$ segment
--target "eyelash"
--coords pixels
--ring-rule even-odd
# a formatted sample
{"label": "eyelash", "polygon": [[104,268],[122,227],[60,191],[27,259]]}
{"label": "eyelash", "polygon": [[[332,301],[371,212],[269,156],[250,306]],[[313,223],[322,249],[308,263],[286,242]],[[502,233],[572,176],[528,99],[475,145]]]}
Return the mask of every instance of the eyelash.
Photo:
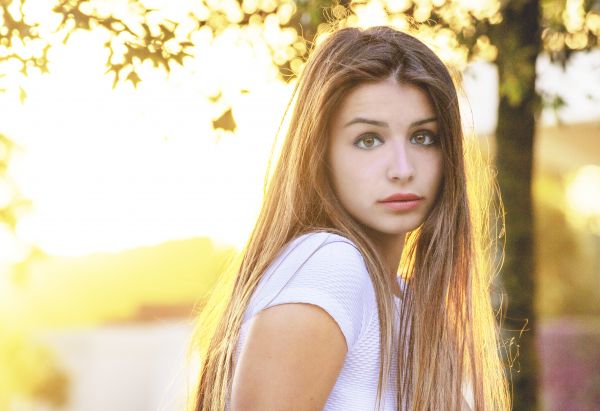
{"label": "eyelash", "polygon": [[[428,146],[437,144],[438,140],[438,135],[428,130],[420,130],[418,131],[412,135],[411,140],[415,138],[416,136],[423,135],[427,136],[431,139],[430,143],[423,144],[421,145]],[[412,143],[415,144],[420,144],[418,143]]]}
{"label": "eyelash", "polygon": [[[425,146],[431,146],[437,144],[438,140],[438,135],[428,130],[419,130],[411,136],[410,140],[412,144],[420,145]],[[379,136],[373,133],[366,133],[358,138],[354,143],[354,145],[360,148],[367,149],[371,149],[377,146],[365,147],[360,147],[360,143],[367,137],[375,138],[381,142],[383,140]],[[432,142],[426,143],[413,143],[414,138],[423,135],[430,138]]]}
{"label": "eyelash", "polygon": [[370,149],[376,146],[366,147],[360,147],[360,143],[364,141],[365,138],[370,137],[381,141],[381,138],[375,134],[369,133],[368,133],[359,137],[354,143],[354,145],[360,148],[365,149]]}

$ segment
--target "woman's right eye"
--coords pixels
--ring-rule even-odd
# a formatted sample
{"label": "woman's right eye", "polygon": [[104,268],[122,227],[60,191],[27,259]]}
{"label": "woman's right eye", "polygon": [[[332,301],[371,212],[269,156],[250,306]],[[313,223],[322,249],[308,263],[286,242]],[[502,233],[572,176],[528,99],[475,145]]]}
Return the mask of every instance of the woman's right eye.
{"label": "woman's right eye", "polygon": [[356,146],[363,149],[370,149],[382,144],[382,142],[380,138],[376,135],[372,134],[365,134],[357,139],[354,144]]}

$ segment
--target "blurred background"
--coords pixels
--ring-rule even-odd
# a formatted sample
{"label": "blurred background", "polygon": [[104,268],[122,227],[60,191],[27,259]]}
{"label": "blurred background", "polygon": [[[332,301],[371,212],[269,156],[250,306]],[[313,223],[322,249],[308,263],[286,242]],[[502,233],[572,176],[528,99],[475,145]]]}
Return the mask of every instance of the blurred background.
{"label": "blurred background", "polygon": [[261,202],[266,166],[296,77],[313,42],[319,42],[332,24],[365,27],[386,23],[411,33],[428,43],[462,79],[460,92],[465,131],[475,136],[496,166],[506,212],[506,256],[499,280],[507,310],[502,332],[509,344],[505,354],[513,386],[514,410],[600,410],[600,209],[600,1],[568,0],[511,1],[483,0],[366,0],[361,2],[302,0],[182,0],[175,2],[151,0],[0,0],[0,359],[0,410],[182,410],[196,371],[187,353],[195,315],[207,299],[220,272],[248,237]]}

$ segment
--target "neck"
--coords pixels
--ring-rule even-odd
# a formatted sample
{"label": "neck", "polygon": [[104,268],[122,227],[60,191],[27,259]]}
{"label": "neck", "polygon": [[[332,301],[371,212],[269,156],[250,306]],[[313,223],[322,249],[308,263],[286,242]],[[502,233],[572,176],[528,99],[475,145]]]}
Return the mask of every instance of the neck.
{"label": "neck", "polygon": [[404,245],[406,236],[407,233],[390,235],[381,233],[369,232],[368,234],[370,239],[374,242],[375,246],[382,257],[383,257],[386,270],[389,273],[393,291],[397,295],[399,295],[400,291],[397,281],[398,270]]}

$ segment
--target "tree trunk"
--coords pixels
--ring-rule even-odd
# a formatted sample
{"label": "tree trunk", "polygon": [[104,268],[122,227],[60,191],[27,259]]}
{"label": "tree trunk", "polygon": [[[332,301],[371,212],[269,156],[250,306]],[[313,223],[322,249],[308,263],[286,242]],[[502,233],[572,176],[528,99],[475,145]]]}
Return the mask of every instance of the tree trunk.
{"label": "tree trunk", "polygon": [[539,99],[535,91],[535,62],[540,49],[539,37],[539,1],[510,1],[505,8],[503,22],[494,28],[491,41],[498,46],[498,63],[501,89],[498,124],[496,133],[497,145],[496,163],[498,168],[498,179],[506,213],[506,236],[505,259],[500,278],[507,294],[506,318],[503,323],[503,336],[511,338],[510,355],[506,360],[512,362],[512,376],[513,410],[536,410],[538,406],[538,364],[536,346],[536,315],[534,308],[536,289],[535,284],[534,235],[532,203],[532,179],[533,151],[535,136],[535,122],[539,109]]}

